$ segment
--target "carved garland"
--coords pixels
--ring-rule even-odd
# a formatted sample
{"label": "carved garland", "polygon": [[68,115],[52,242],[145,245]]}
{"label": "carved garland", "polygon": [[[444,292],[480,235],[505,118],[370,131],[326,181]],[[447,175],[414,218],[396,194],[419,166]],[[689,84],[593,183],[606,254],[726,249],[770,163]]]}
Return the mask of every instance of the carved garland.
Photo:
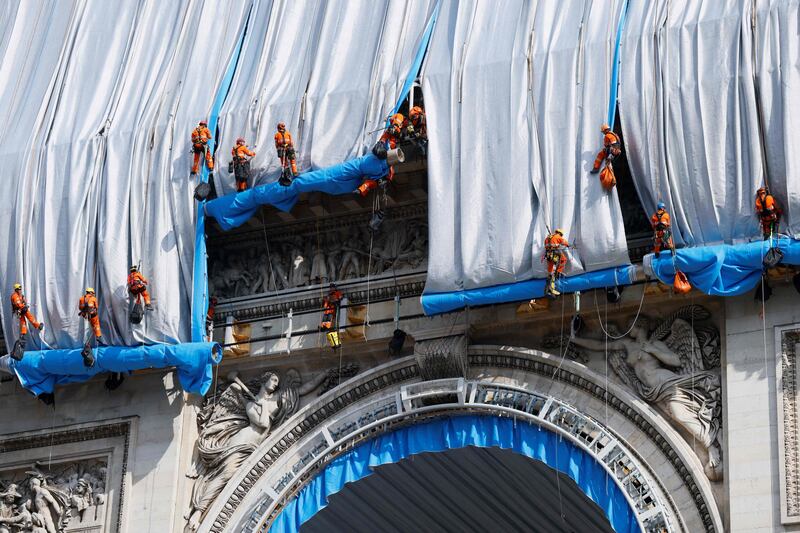
{"label": "carved garland", "polygon": [[117,423],[69,429],[29,435],[22,435],[18,437],[11,436],[0,440],[0,454],[29,449],[49,447],[54,444],[66,444],[118,437],[124,438],[119,491],[117,522],[115,530],[120,531],[122,527],[123,513],[125,501],[125,480],[127,471],[131,430],[131,420]]}
{"label": "carved garland", "polygon": [[784,331],[781,339],[782,355],[781,360],[782,386],[783,442],[785,489],[785,498],[784,502],[787,517],[792,518],[800,517],[800,452],[798,440],[798,407],[796,398],[797,390],[796,344],[800,342],[800,330]]}

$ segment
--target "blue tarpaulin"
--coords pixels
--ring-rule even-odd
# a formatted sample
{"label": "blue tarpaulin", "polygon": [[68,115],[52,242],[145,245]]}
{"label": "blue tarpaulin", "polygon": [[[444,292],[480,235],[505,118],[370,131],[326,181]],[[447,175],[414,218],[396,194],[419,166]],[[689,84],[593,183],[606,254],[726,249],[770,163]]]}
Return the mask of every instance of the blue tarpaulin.
{"label": "blue tarpaulin", "polygon": [[83,382],[102,372],[127,372],[141,369],[176,367],[181,386],[188,392],[203,395],[207,392],[212,383],[212,366],[221,360],[221,348],[213,343],[185,343],[174,345],[161,344],[137,347],[101,347],[93,350],[96,361],[94,366],[90,368],[84,366],[80,349],[61,349],[38,351],[26,351],[24,357],[21,361],[10,360],[10,367],[14,371],[23,387],[37,395],[44,393],[52,393],[56,385]]}
{"label": "blue tarpaulin", "polygon": [[[424,312],[428,315],[432,315],[451,311],[465,307],[527,300],[545,296],[546,279],[533,279],[515,283],[450,292],[423,294],[421,299]],[[556,285],[558,290],[563,293],[582,291],[590,289],[632,284],[635,280],[635,267],[629,265],[585,273],[560,279]]]}
{"label": "blue tarpaulin", "polygon": [[636,532],[641,531],[634,512],[617,484],[608,481],[607,473],[593,457],[572,443],[545,429],[508,418],[483,416],[444,417],[431,422],[410,426],[378,437],[360,445],[334,460],[290,501],[276,518],[270,529],[270,533],[295,533],[307,521],[328,504],[328,498],[343,488],[346,483],[357,481],[371,474],[375,467],[396,462],[422,452],[438,452],[470,446],[509,449],[545,464],[569,476],[587,496],[601,508],[616,532]]}
{"label": "blue tarpaulin", "polygon": [[670,285],[674,282],[675,266],[687,276],[692,286],[709,295],[726,296],[734,296],[742,294],[756,287],[761,279],[763,267],[763,257],[772,246],[779,248],[784,254],[782,263],[789,265],[800,265],[800,241],[786,237],[782,237],[771,241],[760,241],[743,244],[707,246],[681,249],[677,251],[674,264],[669,253],[662,253],[658,259],[651,254],[646,256],[644,262],[647,273]]}
{"label": "blue tarpaulin", "polygon": [[295,204],[301,193],[318,191],[333,195],[350,194],[361,184],[363,179],[378,179],[388,174],[389,168],[385,160],[381,160],[370,154],[329,167],[301,174],[293,180],[289,186],[283,186],[276,182],[261,185],[242,192],[221,197],[207,202],[205,209],[206,214],[215,218],[224,230],[229,230],[243,224],[256,213],[260,205],[272,205],[284,211],[289,211]]}

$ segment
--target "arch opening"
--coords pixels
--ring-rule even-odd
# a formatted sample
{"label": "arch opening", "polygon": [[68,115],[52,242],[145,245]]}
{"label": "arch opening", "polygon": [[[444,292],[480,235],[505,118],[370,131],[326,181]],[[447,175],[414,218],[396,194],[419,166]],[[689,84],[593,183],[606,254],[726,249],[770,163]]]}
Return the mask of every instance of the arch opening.
{"label": "arch opening", "polygon": [[[329,498],[343,489],[344,485],[368,478],[379,466],[399,463],[405,459],[415,460],[424,452],[444,452],[472,447],[504,450],[541,462],[543,467],[560,472],[569,477],[583,497],[594,502],[603,517],[614,531],[641,531],[635,510],[613,478],[595,458],[569,440],[538,425],[512,418],[470,414],[461,416],[446,416],[422,423],[406,426],[364,442],[330,462],[286,504],[270,526],[270,532],[289,532],[298,531],[329,503]],[[559,483],[553,474],[553,482]]]}

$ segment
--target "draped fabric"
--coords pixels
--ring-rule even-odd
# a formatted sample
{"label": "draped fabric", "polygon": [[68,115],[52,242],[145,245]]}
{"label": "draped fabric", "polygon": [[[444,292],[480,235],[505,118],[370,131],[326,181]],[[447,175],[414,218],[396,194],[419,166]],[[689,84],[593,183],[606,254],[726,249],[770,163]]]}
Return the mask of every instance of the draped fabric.
{"label": "draped fabric", "polygon": [[[507,418],[471,415],[444,418],[430,422],[420,423],[385,434],[364,443],[332,461],[286,504],[271,525],[269,531],[275,533],[300,531],[302,525],[328,504],[328,498],[340,490],[346,483],[355,482],[371,474],[374,467],[399,461],[424,452],[437,452],[471,446],[509,449],[533,459],[538,460],[571,477],[588,498],[599,505],[615,532],[636,532],[640,530],[635,513],[617,484],[610,480],[599,462],[581,449],[555,434],[533,425]],[[414,490],[414,487],[398,487],[399,490]]]}
{"label": "draped fabric", "polygon": [[[16,282],[21,282],[34,311],[47,326],[36,349],[80,346],[89,335],[88,326],[77,316],[77,301],[88,285],[97,289],[104,340],[113,345],[189,341],[196,211],[192,193],[197,180],[188,176],[191,163],[189,134],[200,119],[206,119],[214,101],[223,98],[216,178],[217,191],[230,191],[234,179],[226,173],[226,151],[241,134],[258,153],[253,165],[259,180],[272,181],[279,164],[272,144],[275,122],[284,121],[294,135],[303,169],[330,166],[363,153],[376,139],[387,113],[394,108],[435,3],[429,0],[298,2],[286,0],[233,0],[229,2],[130,0],[110,3],[99,0],[52,2],[34,0],[0,5],[0,113],[7,131],[0,141],[0,180],[6,188],[0,214],[7,223],[0,226],[0,291],[5,299]],[[129,265],[141,263],[141,271],[149,278],[155,309],[139,327],[129,325],[126,280]],[[3,327],[11,339],[19,329],[3,304]],[[223,79],[230,64],[235,69],[229,90]]]}
{"label": "draped fabric", "polygon": [[782,204],[785,216],[782,228],[795,237],[800,236],[800,133],[800,63],[800,0],[760,0],[755,2],[754,67],[756,78],[756,95],[761,117],[765,155],[765,166],[771,191]]}
{"label": "draped fabric", "polygon": [[[90,332],[77,313],[77,301],[87,285],[97,289],[104,336],[109,344],[188,341],[194,222],[193,184],[189,179],[188,133],[208,109],[246,12],[246,0],[219,3],[195,1],[180,2],[91,0],[70,2],[28,1],[0,9],[0,17],[13,10],[0,35],[3,53],[0,71],[0,115],[4,120],[5,134],[0,142],[0,181],[5,189],[0,211],[0,269],[3,327],[9,339],[19,332],[5,302],[14,282],[22,282],[33,310],[46,325],[39,348],[79,346]],[[156,308],[139,327],[129,325],[126,280],[129,265],[141,263]]]}
{"label": "draped fabric", "polygon": [[[753,204],[756,189],[765,183],[765,169],[779,201],[787,204],[790,215],[799,199],[792,195],[791,177],[798,178],[798,136],[788,128],[792,115],[798,119],[797,89],[799,47],[797,1],[705,0],[678,4],[664,0],[630,3],[628,25],[624,36],[619,106],[628,159],[643,205],[651,213],[658,201],[663,201],[671,214],[676,244],[694,245],[742,242],[759,235]],[[757,37],[760,42],[755,43],[751,22],[756,5]],[[762,156],[761,135],[767,150],[767,161]],[[757,98],[756,86],[761,86],[761,103]],[[759,105],[762,110],[763,130],[759,123]]]}
{"label": "draped fabric", "polygon": [[220,116],[221,143],[219,171],[215,172],[215,188],[221,196],[235,191],[235,179],[227,170],[231,147],[238,136],[244,137],[257,153],[251,164],[254,185],[276,181],[281,170],[273,142],[277,122],[284,122],[295,143],[300,171],[323,168],[363,155],[377,139],[388,114],[393,110],[416,53],[435,2],[430,0],[332,0],[324,2],[287,0],[275,0],[271,2],[256,1],[234,80]]}
{"label": "draped fabric", "polygon": [[548,229],[563,228],[569,241],[575,245],[567,274],[621,265],[629,262],[617,191],[603,192],[598,179],[588,172],[603,139],[599,127],[606,119],[614,44],[622,2],[529,2],[514,0],[487,3],[476,1],[444,1],[425,62],[423,81],[430,142],[428,157],[430,252],[426,293],[456,291],[516,282],[544,276],[543,243]]}

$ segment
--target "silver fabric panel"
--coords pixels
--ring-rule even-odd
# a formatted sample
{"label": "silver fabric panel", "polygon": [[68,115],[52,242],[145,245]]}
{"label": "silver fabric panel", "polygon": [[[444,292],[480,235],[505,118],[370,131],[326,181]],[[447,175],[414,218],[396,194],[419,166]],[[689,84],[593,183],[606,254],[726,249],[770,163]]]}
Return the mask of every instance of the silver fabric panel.
{"label": "silver fabric panel", "polygon": [[629,262],[617,192],[604,193],[596,176],[587,174],[603,138],[598,126],[604,122],[608,103],[613,47],[620,2],[596,3],[577,0],[556,3],[509,0],[490,3],[475,1],[444,1],[425,64],[423,81],[429,128],[430,253],[427,292],[451,291],[508,283],[543,276],[547,269],[541,260],[547,228],[565,228],[568,240],[577,246],[567,273],[600,269]]}
{"label": "silver fabric panel", "polygon": [[677,4],[661,0],[650,2],[631,2],[623,45],[619,107],[631,170],[645,208],[653,213],[657,201],[663,200],[672,216],[676,244],[692,245],[741,242],[760,235],[753,209],[755,191],[764,181],[753,75],[753,41],[750,26],[751,0],[707,0]]}
{"label": "silver fabric panel", "polygon": [[235,180],[227,170],[231,147],[237,137],[243,136],[257,153],[251,167],[255,184],[276,181],[280,171],[280,165],[272,140],[279,120],[285,122],[294,139],[300,171],[329,166],[364,153],[376,140],[387,116],[395,104],[418,47],[422,33],[434,2],[430,0],[331,0],[327,2],[299,2],[291,0],[256,1],[234,81],[221,116],[222,142],[219,172],[215,172],[216,188],[226,194],[235,190]]}
{"label": "silver fabric panel", "polygon": [[[0,216],[9,223],[0,225],[0,274],[4,331],[13,339],[19,331],[6,302],[14,282],[21,281],[37,315],[46,325],[44,340],[52,347],[78,346],[90,333],[77,314],[77,301],[88,284],[97,289],[105,341],[114,344],[188,340],[194,230],[193,183],[187,178],[191,160],[188,137],[200,110],[209,110],[245,15],[246,1],[219,3],[193,1],[178,3],[91,0],[84,2],[20,2],[0,67],[0,112],[8,128],[0,146],[0,182],[7,184],[8,200],[0,204]],[[127,319],[128,301],[125,284],[129,264],[141,261],[157,309],[132,331]]]}
{"label": "silver fabric panel", "polygon": [[795,237],[800,236],[800,131],[800,0],[758,0],[755,20],[754,55],[758,91],[757,96],[763,118],[765,136],[766,169],[771,190],[783,204],[785,216],[781,231],[787,231]]}

